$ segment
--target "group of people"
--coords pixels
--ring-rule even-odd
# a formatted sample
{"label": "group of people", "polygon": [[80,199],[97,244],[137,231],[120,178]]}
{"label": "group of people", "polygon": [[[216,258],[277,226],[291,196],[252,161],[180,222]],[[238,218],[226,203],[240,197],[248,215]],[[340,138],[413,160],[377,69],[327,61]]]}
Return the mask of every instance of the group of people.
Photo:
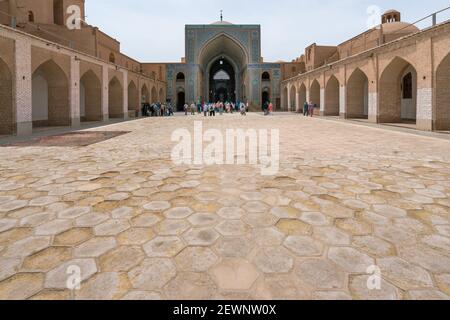
{"label": "group of people", "polygon": [[184,106],[184,111],[186,116],[189,114],[193,115],[198,114],[202,114],[206,117],[208,116],[213,117],[217,114],[223,115],[225,113],[233,114],[235,112],[240,112],[244,116],[247,114],[249,106],[248,103],[240,102],[235,103],[233,102],[223,102],[219,101],[215,103],[197,103],[199,104],[191,103],[190,105],[186,103]]}
{"label": "group of people", "polygon": [[317,107],[317,105],[311,101],[311,102],[308,103],[307,100],[304,104],[303,109],[303,114],[305,117],[308,116],[313,117],[314,115],[314,111]]}
{"label": "group of people", "polygon": [[166,104],[164,104],[157,102],[159,103],[153,103],[151,104],[147,103],[143,104],[142,111],[142,116],[153,117],[175,116],[174,115],[174,111],[173,107],[170,103]]}

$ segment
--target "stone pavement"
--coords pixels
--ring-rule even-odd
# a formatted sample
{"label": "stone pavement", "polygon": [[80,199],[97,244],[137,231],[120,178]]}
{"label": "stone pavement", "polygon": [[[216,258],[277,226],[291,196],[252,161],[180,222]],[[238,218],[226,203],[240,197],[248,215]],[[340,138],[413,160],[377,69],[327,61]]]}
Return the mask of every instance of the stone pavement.
{"label": "stone pavement", "polygon": [[[0,147],[0,299],[450,299],[450,142],[444,140],[319,119],[306,119],[297,115],[281,114],[269,117],[252,114],[245,118],[235,115],[204,119],[199,116],[135,120],[90,130],[131,132],[122,136],[85,147]],[[204,128],[280,128],[282,168],[277,176],[261,176],[259,168],[251,166],[175,166],[170,159],[172,130],[183,126],[192,131],[194,120],[204,120]],[[367,282],[371,265],[380,269],[382,278],[380,290],[368,290]],[[67,283],[74,271],[73,266],[78,266],[82,282],[80,290],[68,291]]]}

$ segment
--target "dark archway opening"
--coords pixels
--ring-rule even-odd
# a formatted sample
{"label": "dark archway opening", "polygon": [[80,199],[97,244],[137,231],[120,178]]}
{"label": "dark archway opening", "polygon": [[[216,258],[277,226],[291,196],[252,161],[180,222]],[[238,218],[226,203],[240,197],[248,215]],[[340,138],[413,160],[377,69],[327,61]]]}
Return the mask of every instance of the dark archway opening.
{"label": "dark archway opening", "polygon": [[228,60],[224,58],[220,58],[215,61],[212,65],[210,71],[210,77],[209,82],[210,86],[209,99],[210,102],[217,102],[236,101],[236,88],[235,73],[234,69],[232,65]]}
{"label": "dark archway opening", "polygon": [[262,93],[262,106],[264,106],[268,103],[270,103],[270,94],[268,89],[265,89]]}
{"label": "dark archway opening", "polygon": [[177,98],[177,111],[180,112],[184,111],[185,99],[185,92],[183,91],[179,92],[178,91]]}

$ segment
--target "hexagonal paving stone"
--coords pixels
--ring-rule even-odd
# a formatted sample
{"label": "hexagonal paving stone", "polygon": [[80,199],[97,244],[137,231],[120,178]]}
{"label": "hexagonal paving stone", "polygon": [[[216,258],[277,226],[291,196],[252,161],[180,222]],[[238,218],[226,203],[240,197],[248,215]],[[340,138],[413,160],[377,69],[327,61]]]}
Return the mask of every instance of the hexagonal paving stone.
{"label": "hexagonal paving stone", "polygon": [[35,228],[35,234],[41,236],[49,236],[56,235],[60,233],[64,232],[72,228],[73,222],[69,220],[56,219],[49,222],[39,226]]}
{"label": "hexagonal paving stone", "polygon": [[447,295],[437,290],[413,290],[408,292],[409,295],[412,300],[418,300],[422,301],[427,300],[431,300],[435,301],[440,300],[450,300],[450,296]]}
{"label": "hexagonal paving stone", "polygon": [[163,237],[158,237],[144,245],[144,249],[148,257],[154,257],[163,258],[168,257],[173,257],[179,253],[186,245],[181,241],[179,237],[173,236],[167,236]]}
{"label": "hexagonal paving stone", "polygon": [[43,212],[41,213],[33,214],[29,216],[22,218],[19,223],[21,227],[36,227],[42,224],[44,224],[54,219],[56,215],[55,213],[51,212]]}
{"label": "hexagonal paving stone", "polygon": [[419,267],[397,257],[389,257],[376,260],[382,272],[383,277],[387,278],[388,280],[396,286],[404,290],[419,288],[433,287],[433,284],[430,275],[423,269]]}
{"label": "hexagonal paving stone", "polygon": [[171,207],[170,203],[166,201],[154,201],[144,205],[143,208],[148,211],[159,212],[165,211]]}
{"label": "hexagonal paving stone", "polygon": [[216,214],[210,213],[196,213],[188,218],[188,220],[193,226],[198,227],[205,227],[212,226],[216,225],[219,220],[219,218]]}
{"label": "hexagonal paving stone", "polygon": [[331,224],[330,219],[330,218],[319,212],[304,212],[300,214],[299,219],[300,220],[310,225],[315,226],[327,226]]}
{"label": "hexagonal paving stone", "polygon": [[298,210],[294,208],[290,207],[275,207],[270,210],[270,213],[277,217],[281,219],[296,219],[300,216],[301,212]]}
{"label": "hexagonal paving stone", "polygon": [[80,217],[76,220],[75,224],[80,227],[93,227],[98,225],[105,221],[109,219],[108,215],[100,213],[90,213]]}
{"label": "hexagonal paving stone", "polygon": [[247,260],[232,258],[228,258],[222,260],[219,264],[213,267],[210,271],[210,273],[214,281],[220,289],[227,290],[247,290],[251,287],[258,277],[259,273],[257,269],[251,264]]}
{"label": "hexagonal paving stone", "polygon": [[150,228],[130,228],[117,236],[117,240],[119,244],[124,245],[142,245],[146,243],[155,238],[156,235],[155,235],[154,231]]}
{"label": "hexagonal paving stone", "polygon": [[119,207],[121,208],[114,209],[111,214],[113,219],[128,219],[132,217],[134,212],[133,208],[129,207]]}
{"label": "hexagonal paving stone", "polygon": [[118,192],[120,193],[115,193],[108,195],[105,199],[105,200],[110,201],[122,201],[126,200],[131,197],[130,196],[128,193],[122,192]]}
{"label": "hexagonal paving stone", "polygon": [[164,212],[164,216],[169,219],[184,219],[190,216],[193,212],[193,211],[191,208],[187,207],[174,207],[176,208],[172,208]]}
{"label": "hexagonal paving stone", "polygon": [[445,237],[437,235],[430,235],[432,236],[427,236],[423,237],[422,242],[433,248],[437,249],[441,249],[447,252],[450,252],[450,238]]}
{"label": "hexagonal paving stone", "polygon": [[289,254],[288,250],[282,247],[269,247],[259,249],[255,255],[252,260],[259,269],[265,273],[287,273],[292,269],[294,264],[294,260],[290,254]]}
{"label": "hexagonal paving stone", "polygon": [[369,267],[374,265],[375,263],[374,259],[363,253],[353,248],[347,247],[333,247],[328,249],[328,258],[339,266],[345,271],[349,273],[362,273],[366,272]]}
{"label": "hexagonal paving stone", "polygon": [[352,245],[359,249],[360,249],[372,255],[381,257],[385,256],[394,255],[395,253],[395,249],[393,245],[388,242],[376,237],[370,236],[357,236],[353,238]]}
{"label": "hexagonal paving stone", "polygon": [[240,219],[244,214],[244,210],[238,207],[223,207],[216,213],[220,216],[225,219],[232,219],[230,220]]}
{"label": "hexagonal paving stone", "polygon": [[346,279],[345,273],[338,268],[335,264],[328,260],[320,259],[301,261],[295,269],[295,273],[300,280],[306,283],[315,289],[340,289],[344,288],[344,284]]}
{"label": "hexagonal paving stone", "polygon": [[158,215],[153,213],[145,213],[134,217],[131,221],[131,223],[133,227],[151,227],[155,225],[159,222],[161,221],[161,216]]}
{"label": "hexagonal paving stone", "polygon": [[255,286],[255,292],[252,298],[258,300],[266,300],[264,301],[273,300],[305,300],[310,298],[310,294],[305,290],[303,285],[300,282],[295,276],[291,274],[287,275],[279,274],[281,275],[267,275],[263,278],[260,278]]}
{"label": "hexagonal paving stone", "polygon": [[441,291],[450,296],[450,274],[443,274],[441,275],[436,275],[435,278],[438,286]]}
{"label": "hexagonal paving stone", "polygon": [[59,246],[72,246],[80,244],[88,240],[92,237],[92,232],[91,228],[73,228],[71,229],[54,237],[54,239],[53,244]]}
{"label": "hexagonal paving stone", "polygon": [[13,228],[17,225],[18,221],[15,219],[0,219],[0,232],[8,231],[9,230]]}
{"label": "hexagonal paving stone", "polygon": [[350,236],[342,231],[334,227],[316,227],[315,229],[314,227],[313,235],[318,239],[322,241],[327,244],[332,245],[340,246],[343,245],[349,245],[350,243]]}
{"label": "hexagonal paving stone", "polygon": [[269,210],[269,206],[262,202],[258,201],[251,201],[246,203],[241,207],[246,211],[252,213],[267,213]]}
{"label": "hexagonal paving stone", "polygon": [[221,222],[217,227],[216,225],[216,230],[220,233],[225,236],[241,236],[245,234],[249,231],[249,226],[246,225],[246,224],[239,220],[228,220]]}
{"label": "hexagonal paving stone", "polygon": [[32,255],[27,257],[26,257],[21,268],[30,272],[45,272],[50,270],[54,268],[64,262],[70,260],[72,256],[72,252],[70,248],[64,247],[50,247]]}
{"label": "hexagonal paving stone", "polygon": [[1,281],[17,273],[22,262],[20,258],[4,258],[0,257],[0,281]]}
{"label": "hexagonal paving stone", "polygon": [[290,236],[284,241],[284,246],[290,250],[296,255],[302,257],[306,257],[321,256],[323,249],[323,245],[319,242],[314,240],[310,237],[306,236]]}
{"label": "hexagonal paving stone", "polygon": [[286,235],[307,235],[311,234],[312,230],[311,226],[299,220],[289,219],[281,219],[276,225],[276,226],[278,230]]}
{"label": "hexagonal paving stone", "polygon": [[32,199],[29,203],[29,206],[38,206],[38,207],[42,206],[46,206],[48,205],[56,202],[60,200],[59,199],[58,197],[50,196],[44,196],[46,197],[41,197]]}
{"label": "hexagonal paving stone", "polygon": [[210,246],[214,244],[217,240],[219,237],[219,235],[215,230],[207,228],[203,228],[197,229],[194,228],[186,232],[183,236],[183,237],[187,243],[191,246]]}
{"label": "hexagonal paving stone", "polygon": [[145,255],[141,248],[136,246],[123,246],[112,250],[107,253],[103,255],[99,259],[99,267],[101,272],[108,272],[112,271],[117,272],[127,272],[140,263],[145,259]]}
{"label": "hexagonal paving stone", "polygon": [[230,258],[243,258],[247,256],[252,248],[253,244],[246,239],[238,237],[239,238],[220,238],[217,242],[215,246],[216,251],[222,256]]}
{"label": "hexagonal paving stone", "polygon": [[164,290],[167,299],[174,300],[206,300],[211,299],[214,295],[217,289],[215,284],[209,275],[205,273],[181,272],[172,280],[168,283]]}
{"label": "hexagonal paving stone", "polygon": [[424,246],[417,245],[417,246],[398,247],[399,256],[409,262],[413,263],[422,267],[434,273],[440,274],[445,273],[450,273],[450,258],[444,255],[438,251],[432,249]]}
{"label": "hexagonal paving stone", "polygon": [[23,208],[28,204],[28,201],[22,200],[12,200],[14,201],[7,202],[0,205],[0,212],[9,212]]}
{"label": "hexagonal paving stone", "polygon": [[[45,281],[45,288],[50,289],[67,289],[68,282],[72,285],[76,285],[76,281],[74,282],[70,282],[70,277],[72,276],[79,275],[80,277],[79,281],[82,282],[88,279],[97,272],[97,267],[94,259],[75,259],[66,262],[60,265],[46,274]],[[77,268],[80,272],[72,272],[77,271]]]}
{"label": "hexagonal paving stone", "polygon": [[387,205],[374,205],[373,207],[375,212],[389,218],[402,218],[407,216],[407,211],[403,209]]}
{"label": "hexagonal paving stone", "polygon": [[91,211],[90,207],[71,207],[59,213],[58,214],[58,218],[63,219],[75,219],[81,216],[90,212]]}
{"label": "hexagonal paving stone", "polygon": [[22,274],[17,274],[8,279],[4,281],[0,282],[0,300],[23,300],[28,298],[32,296],[41,290],[43,283],[44,275],[40,273],[20,273]]}
{"label": "hexagonal paving stone", "polygon": [[256,245],[261,246],[278,246],[282,244],[286,236],[277,229],[275,228],[265,228],[261,229],[253,229],[250,235],[250,238]]}
{"label": "hexagonal paving stone", "polygon": [[355,276],[351,278],[349,283],[349,287],[354,297],[359,300],[398,300],[402,298],[400,291],[395,287],[390,284],[383,279],[380,279],[380,287],[378,288],[370,289],[369,284],[372,285],[372,283],[369,275],[361,275],[359,276]]}
{"label": "hexagonal paving stone", "polygon": [[6,250],[3,255],[5,257],[26,257],[34,253],[42,250],[46,248],[50,245],[50,237],[36,237],[32,236],[34,237],[29,237],[18,241],[8,246]]}
{"label": "hexagonal paving stone", "polygon": [[203,247],[188,247],[178,254],[175,259],[180,270],[185,271],[198,272],[202,272],[206,271],[218,261],[217,257],[211,249]]}
{"label": "hexagonal paving stone", "polygon": [[262,228],[271,227],[275,225],[279,220],[279,218],[274,216],[275,215],[269,214],[254,213],[252,214],[247,214],[242,217],[243,221],[249,225],[254,228]]}
{"label": "hexagonal paving stone", "polygon": [[116,238],[111,237],[96,237],[78,246],[74,250],[74,256],[79,258],[92,257],[98,257],[102,255],[117,246]]}
{"label": "hexagonal paving stone", "polygon": [[75,291],[75,296],[77,300],[110,300],[117,299],[122,296],[127,292],[129,284],[127,278],[126,280],[126,275],[122,275],[118,273],[110,272],[105,273],[101,273],[94,276],[81,286],[80,290]]}
{"label": "hexagonal paving stone", "polygon": [[180,235],[186,231],[191,227],[189,223],[183,220],[172,220],[166,219],[154,227],[155,232],[159,235],[165,236],[176,235]]}
{"label": "hexagonal paving stone", "polygon": [[351,235],[358,236],[364,235],[368,235],[372,233],[372,229],[370,224],[354,219],[340,219],[336,221],[336,226],[340,229],[346,232]]}
{"label": "hexagonal paving stone", "polygon": [[145,290],[158,290],[164,287],[171,279],[175,277],[176,273],[176,268],[174,264],[171,259],[151,258],[153,259],[147,259],[140,265],[128,272],[128,277],[134,289]]}
{"label": "hexagonal paving stone", "polygon": [[95,227],[94,228],[94,233],[98,236],[114,236],[130,228],[130,225],[127,220],[121,219],[112,219],[114,220],[109,220]]}

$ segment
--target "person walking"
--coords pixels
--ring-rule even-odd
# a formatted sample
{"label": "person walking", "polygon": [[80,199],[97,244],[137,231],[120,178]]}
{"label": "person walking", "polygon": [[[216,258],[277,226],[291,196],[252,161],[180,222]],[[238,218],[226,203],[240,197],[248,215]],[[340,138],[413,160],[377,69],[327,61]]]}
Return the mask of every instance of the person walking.
{"label": "person walking", "polygon": [[304,116],[308,116],[309,114],[309,105],[307,101],[305,101],[303,108],[303,114]]}
{"label": "person walking", "polygon": [[195,103],[193,101],[190,106],[191,115],[195,115],[196,107]]}
{"label": "person walking", "polygon": [[311,101],[309,105],[309,116],[312,117],[314,116],[314,110],[316,106],[316,104],[315,104]]}
{"label": "person walking", "polygon": [[204,102],[203,109],[204,117],[207,117],[208,115],[208,111],[209,109],[207,104],[205,103]]}
{"label": "person walking", "polygon": [[273,111],[273,105],[271,101],[269,104],[268,110],[268,114],[271,115]]}

